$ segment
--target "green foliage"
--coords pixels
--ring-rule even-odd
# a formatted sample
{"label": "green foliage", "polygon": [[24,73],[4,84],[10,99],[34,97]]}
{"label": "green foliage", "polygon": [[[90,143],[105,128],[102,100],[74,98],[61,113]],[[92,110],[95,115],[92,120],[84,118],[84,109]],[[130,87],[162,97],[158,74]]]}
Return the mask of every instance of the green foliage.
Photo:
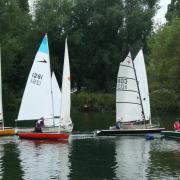
{"label": "green foliage", "polygon": [[180,93],[179,95],[180,83],[179,77],[180,71],[180,65],[179,61],[180,53],[180,19],[176,19],[170,24],[169,24],[162,29],[150,39],[149,44],[150,49],[151,53],[150,57],[151,61],[150,62],[148,71],[149,73],[150,85],[151,93],[154,94],[152,97],[154,104],[152,102],[152,106],[159,108],[172,110],[170,109],[180,108]]}
{"label": "green foliage", "polygon": [[[50,49],[52,68],[56,71],[57,77],[61,77],[63,59],[64,49],[64,40],[66,36],[68,36],[68,40],[70,59],[72,78],[72,84],[80,90],[83,86],[92,91],[98,91],[111,92],[116,82],[115,78],[117,74],[119,63],[127,54],[130,45],[135,55],[142,45],[146,45],[146,38],[150,33],[152,29],[152,18],[156,9],[156,0],[152,1],[145,0],[145,1],[138,0],[138,1],[108,0],[87,0],[67,1],[57,0],[53,1],[47,0],[41,0],[37,6],[36,15],[34,22],[36,32],[42,36],[47,31],[49,35]],[[59,61],[60,58],[60,64],[58,67]]]}
{"label": "green foliage", "polygon": [[[43,0],[39,1],[36,7],[35,16],[33,20],[28,10],[27,0],[0,0],[0,41],[2,52],[2,68],[3,90],[4,111],[18,111],[19,106],[29,72],[36,52],[45,33],[48,32],[51,63],[52,70],[55,72],[59,82],[61,84],[62,71],[64,55],[64,47],[65,37],[68,37],[68,42],[72,80],[72,87],[77,87],[78,91],[84,88],[91,92],[106,92],[111,93],[115,91],[116,77],[120,61],[122,61],[127,54],[130,46],[134,56],[141,46],[146,46],[146,40],[152,29],[152,18],[155,13],[157,0],[139,0],[135,1],[129,0],[76,0],[72,1],[62,0]],[[84,97],[81,93],[76,95],[80,103],[77,107],[82,108],[85,103],[89,103],[90,108],[98,110],[102,108],[106,110],[114,109],[115,105],[114,96],[105,94],[89,94]]]}
{"label": "green foliage", "polygon": [[115,110],[115,94],[99,93],[94,93],[80,92],[82,93],[73,94],[72,97],[72,107],[76,109],[82,110],[86,110],[86,108],[91,111],[111,111]]}
{"label": "green foliage", "polygon": [[[1,0],[0,3],[0,40],[2,56],[1,60],[2,62],[2,70],[3,92],[4,112],[9,111],[17,110],[16,98],[20,95],[18,94],[22,95],[23,87],[24,89],[25,79],[27,79],[27,69],[29,70],[27,64],[30,64],[32,61],[31,48],[29,48],[32,42],[28,43],[29,39],[31,36],[31,17],[29,16],[27,11],[22,10],[22,7],[20,7],[20,0]],[[6,113],[4,113],[4,114],[6,118]]]}
{"label": "green foliage", "polygon": [[168,10],[166,14],[166,18],[169,22],[170,21],[177,17],[180,17],[180,1],[178,0],[171,0],[171,2],[168,6]]}

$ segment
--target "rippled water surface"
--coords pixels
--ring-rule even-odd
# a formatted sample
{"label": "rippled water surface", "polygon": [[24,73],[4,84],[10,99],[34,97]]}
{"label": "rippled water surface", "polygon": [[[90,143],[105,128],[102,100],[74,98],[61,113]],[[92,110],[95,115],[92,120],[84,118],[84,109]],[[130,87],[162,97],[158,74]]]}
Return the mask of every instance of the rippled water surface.
{"label": "rippled water surface", "polygon": [[[52,180],[50,179],[67,180],[135,180],[168,179],[173,180],[180,179],[180,141],[161,139],[161,135],[156,135],[154,140],[146,141],[144,136],[138,136],[134,137],[130,136],[114,137],[97,137],[87,134],[82,135],[72,135],[68,141],[42,141],[38,140],[34,141],[30,140],[19,140],[17,136],[9,137],[0,137],[0,179],[7,180]],[[85,129],[87,131],[101,127],[109,126],[110,122],[114,119],[113,116],[103,114],[103,116],[99,115],[97,116],[84,114],[83,116],[74,118],[76,124],[75,127],[76,131],[81,131]]]}
{"label": "rippled water surface", "polygon": [[79,180],[90,179],[94,180],[115,179],[173,179],[179,179],[180,175],[180,142],[171,140],[161,139],[158,137],[152,141],[146,141],[144,137],[98,137],[86,136],[80,135],[82,136],[71,137],[69,141],[65,142],[42,141],[20,140],[16,137],[5,137],[1,138],[0,149],[0,179],[11,179],[15,180],[24,179],[42,180],[57,179],[75,179]]}

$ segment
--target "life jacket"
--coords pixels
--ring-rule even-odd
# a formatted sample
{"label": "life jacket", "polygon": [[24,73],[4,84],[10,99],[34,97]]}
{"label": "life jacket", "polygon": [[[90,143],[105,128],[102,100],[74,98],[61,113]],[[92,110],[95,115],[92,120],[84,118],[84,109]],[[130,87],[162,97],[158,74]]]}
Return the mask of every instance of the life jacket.
{"label": "life jacket", "polygon": [[174,129],[176,130],[180,130],[180,122],[178,121],[177,120],[174,124]]}

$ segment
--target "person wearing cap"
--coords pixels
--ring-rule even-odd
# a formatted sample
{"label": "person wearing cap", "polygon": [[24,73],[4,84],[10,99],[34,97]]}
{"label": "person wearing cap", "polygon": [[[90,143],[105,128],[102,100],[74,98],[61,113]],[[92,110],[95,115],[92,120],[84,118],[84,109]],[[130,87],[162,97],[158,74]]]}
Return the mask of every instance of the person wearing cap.
{"label": "person wearing cap", "polygon": [[44,118],[42,116],[36,123],[35,128],[35,132],[41,133],[42,132],[42,128],[44,125]]}

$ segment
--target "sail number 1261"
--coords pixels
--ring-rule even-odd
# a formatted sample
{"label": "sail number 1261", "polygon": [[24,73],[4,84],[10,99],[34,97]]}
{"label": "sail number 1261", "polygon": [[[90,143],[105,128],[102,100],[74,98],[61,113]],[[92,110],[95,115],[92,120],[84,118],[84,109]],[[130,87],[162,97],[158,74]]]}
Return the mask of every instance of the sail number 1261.
{"label": "sail number 1261", "polygon": [[34,73],[32,74],[31,83],[32,83],[36,85],[41,85],[41,81],[43,77],[43,75],[42,74]]}

